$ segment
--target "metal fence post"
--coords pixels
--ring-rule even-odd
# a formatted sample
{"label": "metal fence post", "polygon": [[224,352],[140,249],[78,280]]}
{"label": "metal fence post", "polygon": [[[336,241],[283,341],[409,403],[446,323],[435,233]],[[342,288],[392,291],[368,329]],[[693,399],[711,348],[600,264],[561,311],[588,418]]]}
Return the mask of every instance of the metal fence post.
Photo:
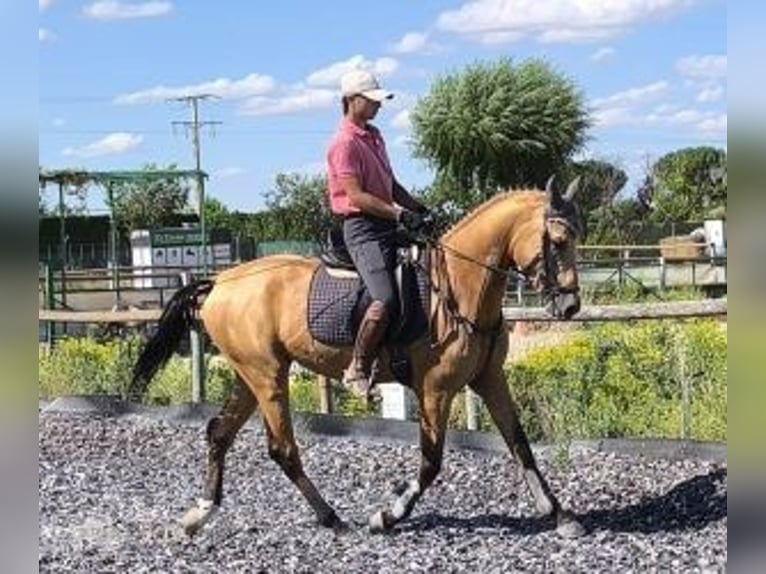
{"label": "metal fence post", "polygon": [[[190,330],[191,370],[192,387],[191,392],[193,403],[197,404],[205,402],[205,376],[204,353],[203,344],[201,334],[197,325],[193,324]],[[181,282],[185,286],[189,284],[191,279],[190,274],[186,272],[181,272]]]}
{"label": "metal fence post", "polygon": [[[51,310],[55,308],[54,281],[53,274],[51,269],[51,265],[49,263],[45,265],[45,308]],[[52,349],[54,342],[55,329],[54,324],[51,320],[46,323],[46,342],[48,350]]]}
{"label": "metal fence post", "polygon": [[319,385],[320,401],[320,412],[324,414],[330,414],[333,412],[332,395],[332,386],[331,381],[327,376],[320,375],[318,378]]}
{"label": "metal fence post", "polygon": [[678,376],[680,380],[681,388],[681,439],[688,439],[691,433],[691,392],[690,379],[687,367],[686,358],[685,339],[681,325],[675,327],[675,340],[677,367]]}

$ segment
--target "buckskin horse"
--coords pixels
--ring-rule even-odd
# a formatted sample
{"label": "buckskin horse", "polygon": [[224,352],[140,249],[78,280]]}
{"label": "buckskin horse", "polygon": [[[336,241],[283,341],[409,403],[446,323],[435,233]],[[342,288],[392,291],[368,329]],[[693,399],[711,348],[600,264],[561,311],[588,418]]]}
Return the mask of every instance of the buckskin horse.
{"label": "buckskin horse", "polygon": [[[418,398],[421,458],[418,478],[405,481],[395,490],[395,504],[369,517],[370,531],[386,531],[410,515],[415,505],[440,471],[450,406],[457,393],[467,385],[481,398],[520,468],[540,513],[555,518],[557,532],[564,537],[580,536],[584,530],[573,514],[561,506],[536,464],[502,369],[509,343],[501,308],[509,273],[520,272],[546,298],[548,313],[567,320],[578,312],[580,306],[575,247],[583,227],[573,199],[579,180],[572,181],[562,195],[549,180],[545,190],[531,189],[514,190],[495,195],[466,216],[432,244],[430,331],[409,345],[412,375],[408,383]],[[200,279],[180,289],[167,303],[153,337],[146,344],[133,370],[133,389],[144,389],[158,369],[168,360],[199,314],[212,341],[234,369],[238,379],[227,402],[207,426],[208,459],[203,495],[182,519],[186,533],[192,536],[221,504],[225,454],[243,425],[259,406],[268,440],[268,452],[309,503],[321,525],[339,530],[347,528],[304,472],[291,421],[288,375],[294,361],[314,372],[337,380],[351,358],[351,346],[331,347],[312,338],[307,323],[307,301],[312,275],[321,263],[316,259],[290,255],[275,255],[244,263],[219,274],[215,279]],[[378,381],[395,381],[385,361],[379,360]]]}

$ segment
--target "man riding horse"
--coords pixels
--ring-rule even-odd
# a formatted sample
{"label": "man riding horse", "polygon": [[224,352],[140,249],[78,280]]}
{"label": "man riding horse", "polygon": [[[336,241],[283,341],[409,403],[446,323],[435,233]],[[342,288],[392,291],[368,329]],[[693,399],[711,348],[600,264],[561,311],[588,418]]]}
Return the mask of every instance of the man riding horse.
{"label": "man riding horse", "polygon": [[332,211],[342,219],[343,238],[358,274],[372,297],[358,328],[351,362],[343,375],[343,384],[366,398],[372,386],[372,368],[390,321],[400,309],[397,300],[393,271],[396,261],[396,228],[399,223],[408,231],[417,231],[422,225],[429,210],[411,196],[397,180],[393,173],[382,134],[370,121],[375,117],[383,101],[392,98],[393,94],[381,88],[376,78],[368,71],[355,69],[342,76],[341,84],[343,117],[327,153],[328,191]]}

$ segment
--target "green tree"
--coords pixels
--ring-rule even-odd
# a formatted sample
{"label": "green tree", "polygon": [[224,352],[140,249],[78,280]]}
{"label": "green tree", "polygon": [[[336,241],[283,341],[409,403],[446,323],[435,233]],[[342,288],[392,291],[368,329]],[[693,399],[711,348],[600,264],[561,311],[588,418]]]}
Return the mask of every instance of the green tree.
{"label": "green tree", "polygon": [[577,195],[577,203],[584,216],[588,217],[591,222],[600,217],[613,203],[616,197],[626,184],[628,177],[624,170],[604,160],[591,159],[578,162],[572,162],[564,169],[562,180],[569,181],[579,176],[581,180]]}
{"label": "green tree", "polygon": [[[326,178],[321,175],[309,175],[294,173],[278,174],[275,181],[275,188],[267,194],[266,203],[269,215],[262,220],[262,233],[272,239],[322,242],[327,230],[333,223],[333,217],[330,211],[326,193]],[[263,236],[258,239],[264,240]]]}
{"label": "green tree", "polygon": [[710,216],[712,211],[719,214],[725,210],[727,197],[726,154],[724,150],[705,146],[678,150],[667,154],[659,159],[652,168],[652,191],[650,199],[654,220],[661,223],[667,222],[700,221]]}
{"label": "green tree", "polygon": [[235,218],[222,201],[208,195],[205,199],[205,220],[207,229],[228,229],[235,232],[237,226]]}
{"label": "green tree", "polygon": [[532,59],[515,66],[508,58],[493,63],[472,65],[460,73],[438,78],[427,96],[418,103],[412,114],[415,154],[429,161],[443,179],[441,185],[448,182],[460,190],[476,189],[486,199],[496,187],[542,186],[551,175],[560,171],[572,155],[583,145],[590,122],[583,95],[573,82],[554,70],[544,61]]}
{"label": "green tree", "polygon": [[625,200],[618,200],[618,195],[627,182],[628,177],[624,170],[604,160],[591,159],[582,161],[569,163],[563,171],[562,180],[569,181],[579,176],[581,180],[577,195],[577,203],[588,226],[588,244],[610,243],[620,236],[623,225],[622,215],[626,206]]}
{"label": "green tree", "polygon": [[[185,181],[174,178],[154,180],[139,180],[116,184],[113,189],[115,215],[121,227],[127,231],[138,229],[149,229],[169,225],[173,222],[173,214],[188,210],[188,200],[189,190]],[[147,164],[143,169],[148,172],[158,170],[157,166],[153,164]],[[172,165],[165,169],[172,171],[176,170],[178,166]]]}

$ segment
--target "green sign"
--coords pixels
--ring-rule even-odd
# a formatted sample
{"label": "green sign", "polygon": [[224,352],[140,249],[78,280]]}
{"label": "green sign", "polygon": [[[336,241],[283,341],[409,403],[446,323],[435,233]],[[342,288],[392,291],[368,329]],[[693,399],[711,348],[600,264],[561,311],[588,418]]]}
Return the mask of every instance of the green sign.
{"label": "green sign", "polygon": [[[189,245],[197,245],[201,244],[201,234],[199,228],[174,228],[172,229],[159,229],[151,231],[151,243],[152,247],[175,247]],[[207,239],[206,244],[210,244],[210,233],[206,233]]]}

